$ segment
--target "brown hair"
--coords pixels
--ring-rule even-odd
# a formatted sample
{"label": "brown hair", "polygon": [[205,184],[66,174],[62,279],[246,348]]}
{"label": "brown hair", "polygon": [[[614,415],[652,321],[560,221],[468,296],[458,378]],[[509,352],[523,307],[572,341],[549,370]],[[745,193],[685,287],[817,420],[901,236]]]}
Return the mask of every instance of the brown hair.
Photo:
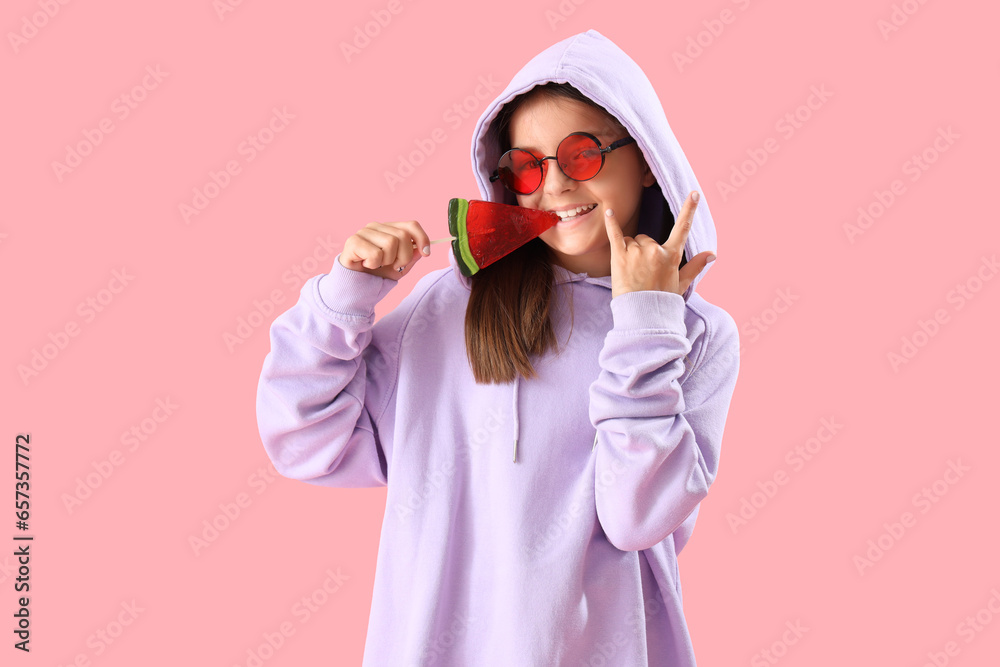
{"label": "brown hair", "polygon": [[[554,274],[551,264],[552,258],[548,246],[538,237],[471,276],[471,292],[465,316],[465,337],[468,357],[477,383],[511,383],[518,374],[529,378],[537,376],[529,357],[558,347],[551,319],[551,303],[554,292]],[[501,154],[511,147],[509,125],[514,112],[532,95],[541,94],[577,100],[599,109],[612,124],[624,130],[624,126],[605,110],[568,83],[549,82],[523,93],[504,105],[494,121]]]}

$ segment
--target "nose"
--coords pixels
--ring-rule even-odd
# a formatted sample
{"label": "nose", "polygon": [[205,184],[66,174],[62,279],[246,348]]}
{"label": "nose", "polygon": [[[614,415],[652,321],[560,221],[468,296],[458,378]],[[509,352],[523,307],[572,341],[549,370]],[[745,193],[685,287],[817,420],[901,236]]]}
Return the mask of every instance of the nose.
{"label": "nose", "polygon": [[558,195],[564,192],[574,189],[576,182],[565,174],[559,166],[556,158],[545,158],[552,161],[550,165],[547,161],[543,163],[543,181],[542,186],[546,195]]}

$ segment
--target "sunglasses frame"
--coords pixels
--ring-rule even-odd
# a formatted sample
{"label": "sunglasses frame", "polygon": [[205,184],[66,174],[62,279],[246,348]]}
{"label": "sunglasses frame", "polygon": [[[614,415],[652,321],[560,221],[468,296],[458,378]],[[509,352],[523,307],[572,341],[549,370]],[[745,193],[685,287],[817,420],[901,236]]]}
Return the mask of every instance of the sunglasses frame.
{"label": "sunglasses frame", "polygon": [[[590,138],[597,145],[601,158],[601,163],[594,175],[584,179],[576,179],[564,172],[557,156],[547,156],[539,158],[529,151],[520,148],[514,147],[504,152],[498,160],[498,166],[490,177],[490,183],[500,179],[508,190],[518,195],[528,195],[534,193],[544,181],[545,175],[544,160],[555,160],[560,170],[566,177],[578,182],[587,181],[597,176],[603,168],[606,154],[621,147],[632,143],[636,141],[632,136],[627,136],[612,143],[606,147],[601,147],[601,143],[597,137],[587,132],[573,132],[562,140],[557,147],[557,153],[564,142],[571,137],[581,135]],[[502,179],[499,172],[499,163],[509,154],[516,150],[524,152],[531,156],[542,173],[537,185],[529,192],[519,192]]]}

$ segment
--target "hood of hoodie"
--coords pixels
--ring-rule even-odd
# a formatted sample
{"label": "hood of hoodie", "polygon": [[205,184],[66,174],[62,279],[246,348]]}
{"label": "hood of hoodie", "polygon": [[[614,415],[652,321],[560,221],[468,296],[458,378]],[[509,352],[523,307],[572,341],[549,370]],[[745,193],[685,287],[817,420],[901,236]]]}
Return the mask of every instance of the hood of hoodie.
{"label": "hood of hoodie", "polygon": [[[706,250],[717,251],[716,230],[707,200],[669,124],[657,93],[640,67],[614,43],[593,28],[555,43],[530,60],[512,79],[503,92],[486,107],[473,132],[471,154],[473,169],[482,200],[517,205],[516,197],[499,182],[491,183],[489,179],[500,156],[499,137],[493,122],[502,107],[518,95],[547,82],[569,83],[618,119],[636,141],[656,180],[656,184],[644,189],[637,232],[661,239],[663,223],[663,206],[668,206],[675,220],[680,208],[690,191],[697,190],[703,195],[696,209],[685,247],[687,260]],[[611,288],[611,277],[591,277],[584,273],[573,273],[554,264],[556,283],[583,280]],[[686,302],[712,265],[709,264],[697,275],[683,295]],[[463,284],[471,290],[471,279],[461,274],[454,253],[449,251],[450,263]]]}
{"label": "hood of hoodie", "polygon": [[[530,60],[513,78],[500,95],[487,106],[477,123],[472,136],[472,165],[482,200],[517,205],[516,197],[499,182],[491,183],[490,178],[500,156],[499,136],[493,122],[503,106],[518,95],[546,82],[568,82],[617,118],[636,141],[657,182],[643,191],[637,232],[659,240],[663,231],[663,206],[668,206],[675,221],[682,204],[691,190],[703,192],[669,124],[657,93],[641,68],[617,45],[596,30],[591,29],[555,43]],[[716,230],[706,198],[701,196],[685,246],[687,260],[706,250],[717,251]],[[556,284],[572,281],[585,281],[612,289],[612,276],[595,277],[584,273],[574,273],[558,265],[552,265]],[[511,411],[514,423],[513,462],[517,461],[520,430],[518,398],[520,379],[518,375],[513,382]],[[456,257],[449,247],[449,261],[458,280],[470,291],[472,279],[461,273]],[[710,263],[695,278],[682,296],[687,301],[709,269]]]}

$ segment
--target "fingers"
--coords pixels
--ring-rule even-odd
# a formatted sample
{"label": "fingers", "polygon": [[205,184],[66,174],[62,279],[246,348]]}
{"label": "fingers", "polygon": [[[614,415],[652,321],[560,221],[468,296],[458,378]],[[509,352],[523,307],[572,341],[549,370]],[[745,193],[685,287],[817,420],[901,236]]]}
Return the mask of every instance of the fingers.
{"label": "fingers", "polygon": [[680,267],[685,246],[692,226],[694,214],[700,197],[698,192],[692,191],[683,204],[667,240],[660,244],[653,238],[645,234],[638,233],[633,237],[626,236],[610,210],[605,212],[605,224],[612,250],[612,297],[632,291],[660,290],[683,294],[715,254],[709,251],[700,253]]}
{"label": "fingers", "polygon": [[422,255],[426,256],[430,255],[430,240],[429,235],[425,232],[420,224],[416,220],[399,223],[403,228],[409,230],[413,242],[418,252]]}
{"label": "fingers", "polygon": [[361,260],[362,267],[369,269],[377,269],[385,264],[394,262],[399,241],[398,237],[377,228],[380,223],[371,223],[356,233],[353,238],[354,242],[351,247],[352,253]]}
{"label": "fingers", "polygon": [[662,244],[664,248],[679,254],[682,253],[689,233],[692,226],[694,212],[700,198],[700,194],[696,191],[692,191],[685,201],[678,217],[667,240]]}
{"label": "fingers", "polygon": [[614,217],[614,213],[612,209],[605,209],[605,224],[611,248],[612,255],[615,255],[625,250],[625,245],[624,236],[621,228],[617,221]]}
{"label": "fingers", "polygon": [[[394,262],[392,266],[397,267],[409,265],[415,252],[420,256],[430,255],[430,240],[428,235],[416,220],[389,223],[396,231],[392,232],[402,241],[397,250],[397,260],[406,260]],[[399,230],[403,232],[401,236]]]}
{"label": "fingers", "polygon": [[[415,249],[420,248],[419,256],[429,254],[430,239],[416,220],[387,223],[370,223],[353,237],[356,241],[351,246],[352,251],[361,261],[363,267],[370,269],[377,269],[384,265],[395,270],[410,264],[414,257]],[[428,249],[425,253],[424,248]]]}
{"label": "fingers", "polygon": [[710,251],[705,251],[697,255],[683,267],[679,270],[679,280],[683,291],[685,291],[689,285],[700,272],[706,267],[708,263],[716,259],[716,255]]}

